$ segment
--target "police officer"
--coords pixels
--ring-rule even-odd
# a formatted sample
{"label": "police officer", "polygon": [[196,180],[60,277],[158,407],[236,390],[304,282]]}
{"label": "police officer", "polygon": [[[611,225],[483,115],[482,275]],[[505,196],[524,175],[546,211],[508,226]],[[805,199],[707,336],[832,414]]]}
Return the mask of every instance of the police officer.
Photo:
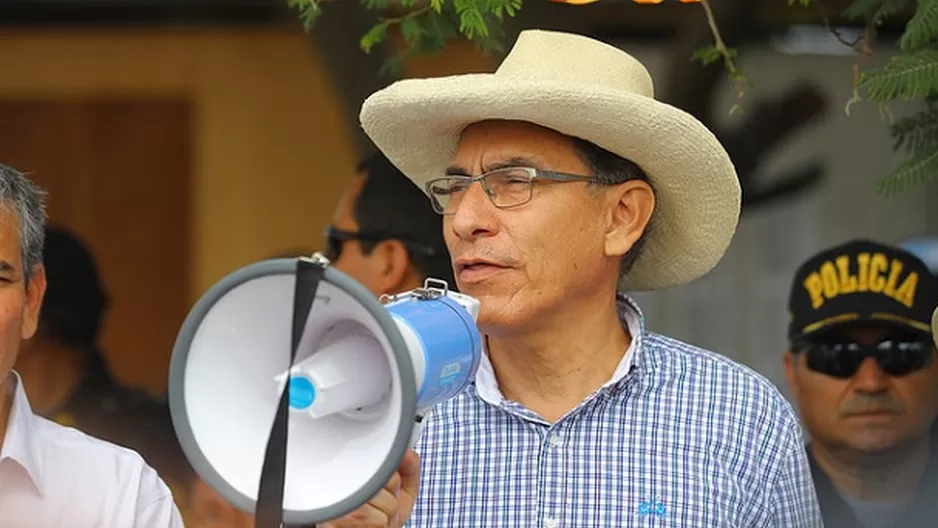
{"label": "police officer", "polygon": [[866,240],[854,240],[813,256],[797,270],[790,294],[789,350],[784,357],[785,374],[811,438],[807,449],[824,520],[827,528],[938,527],[938,444],[929,432],[938,411],[938,368],[931,319],[938,301],[938,281],[919,258],[902,249]]}
{"label": "police officer", "polygon": [[99,348],[100,331],[108,302],[94,259],[83,243],[66,229],[50,226],[46,228],[43,256],[48,284],[36,334],[33,339],[24,342],[16,366],[35,411],[63,425],[74,427],[91,435],[136,450],[154,468],[173,491],[179,509],[185,513],[183,488],[191,481],[191,469],[178,444],[167,405],[153,400],[145,393],[124,387],[111,375]]}

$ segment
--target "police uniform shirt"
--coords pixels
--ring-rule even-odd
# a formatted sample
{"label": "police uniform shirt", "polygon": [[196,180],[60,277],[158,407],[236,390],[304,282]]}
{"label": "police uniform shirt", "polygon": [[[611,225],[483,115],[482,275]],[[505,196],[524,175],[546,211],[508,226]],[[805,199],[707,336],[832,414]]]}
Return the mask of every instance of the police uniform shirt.
{"label": "police uniform shirt", "polygon": [[12,399],[11,411],[0,455],[0,528],[183,528],[183,522],[169,489],[153,469],[135,452],[87,435],[73,428],[64,427],[33,413],[18,375],[13,373],[4,385]]}
{"label": "police uniform shirt", "polygon": [[902,503],[884,504],[880,505],[848,498],[841,494],[828,476],[818,465],[809,448],[808,453],[812,474],[822,513],[825,528],[938,528],[938,442],[933,442],[931,458],[915,494]]}

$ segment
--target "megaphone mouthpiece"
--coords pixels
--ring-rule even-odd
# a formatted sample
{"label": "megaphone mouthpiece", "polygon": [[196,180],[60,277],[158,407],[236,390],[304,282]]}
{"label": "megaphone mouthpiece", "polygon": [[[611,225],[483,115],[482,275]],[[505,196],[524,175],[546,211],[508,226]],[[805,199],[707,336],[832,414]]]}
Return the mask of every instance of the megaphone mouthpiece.
{"label": "megaphone mouthpiece", "polygon": [[[291,367],[290,406],[293,411],[306,413],[314,419],[372,406],[387,399],[392,383],[390,366],[381,344],[366,332],[365,328],[350,322],[343,322],[329,329],[324,336],[321,348]],[[282,392],[286,374],[277,375],[278,395]]]}

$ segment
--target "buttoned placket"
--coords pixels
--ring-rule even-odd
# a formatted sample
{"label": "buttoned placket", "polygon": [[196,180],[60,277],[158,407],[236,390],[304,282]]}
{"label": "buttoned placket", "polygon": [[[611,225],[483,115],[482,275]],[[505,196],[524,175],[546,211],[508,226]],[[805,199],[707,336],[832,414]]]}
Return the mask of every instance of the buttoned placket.
{"label": "buttoned placket", "polygon": [[572,416],[568,416],[562,422],[555,424],[547,429],[540,445],[540,459],[538,480],[541,484],[542,493],[540,498],[542,526],[546,528],[561,528],[561,523],[565,493],[563,473],[564,463],[564,434]]}
{"label": "buttoned placket", "polygon": [[614,387],[605,387],[582,403],[574,410],[552,425],[524,407],[514,402],[503,402],[502,409],[524,420],[540,437],[536,483],[538,488],[538,509],[536,517],[541,528],[563,528],[563,509],[567,493],[564,475],[568,439],[576,423],[594,411],[594,407],[619,391]]}

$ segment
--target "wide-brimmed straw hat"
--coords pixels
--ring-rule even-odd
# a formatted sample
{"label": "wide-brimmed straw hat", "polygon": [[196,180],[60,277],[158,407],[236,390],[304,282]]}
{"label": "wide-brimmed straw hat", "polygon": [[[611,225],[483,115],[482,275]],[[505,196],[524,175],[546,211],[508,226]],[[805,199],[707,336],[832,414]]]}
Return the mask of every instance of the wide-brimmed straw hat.
{"label": "wide-brimmed straw hat", "polygon": [[632,56],[613,46],[580,35],[542,30],[525,30],[495,73],[401,80],[367,98],[360,111],[361,124],[376,146],[406,175],[426,192],[425,182],[445,174],[465,126],[485,120],[511,120],[528,122],[589,141],[642,167],[656,191],[657,204],[643,254],[619,283],[620,289],[634,291],[658,289],[689,282],[709,273],[723,256],[735,232],[740,212],[741,190],[733,164],[719,141],[702,123],[686,112],[654,99],[653,82],[646,68]]}

